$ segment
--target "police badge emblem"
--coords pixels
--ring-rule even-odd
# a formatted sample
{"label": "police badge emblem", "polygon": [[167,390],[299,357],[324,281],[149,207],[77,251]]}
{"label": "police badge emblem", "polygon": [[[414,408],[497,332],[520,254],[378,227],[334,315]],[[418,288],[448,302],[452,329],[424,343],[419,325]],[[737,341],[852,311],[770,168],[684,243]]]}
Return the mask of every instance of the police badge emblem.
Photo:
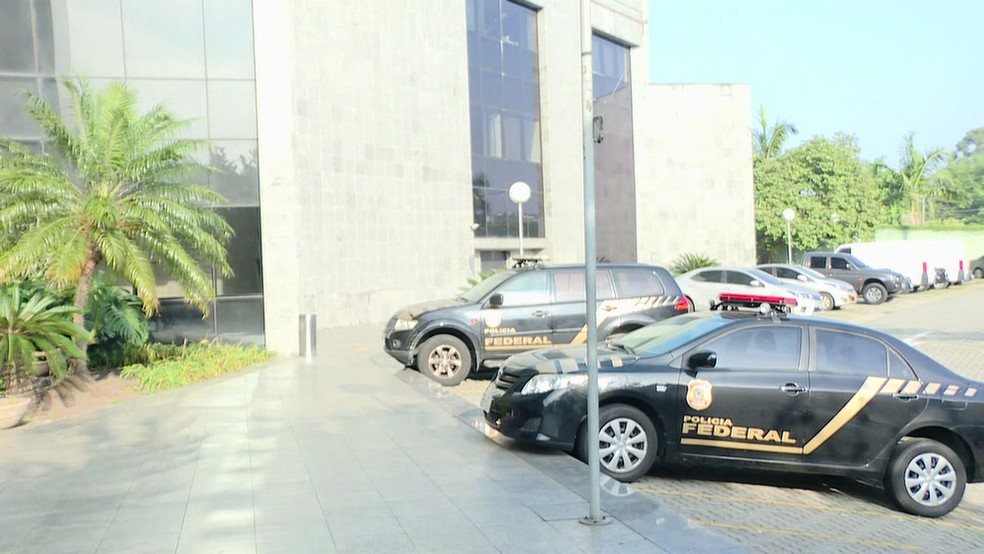
{"label": "police badge emblem", "polygon": [[689,406],[696,411],[701,411],[709,407],[713,401],[712,394],[712,384],[706,380],[694,379],[688,382],[688,389],[686,399]]}

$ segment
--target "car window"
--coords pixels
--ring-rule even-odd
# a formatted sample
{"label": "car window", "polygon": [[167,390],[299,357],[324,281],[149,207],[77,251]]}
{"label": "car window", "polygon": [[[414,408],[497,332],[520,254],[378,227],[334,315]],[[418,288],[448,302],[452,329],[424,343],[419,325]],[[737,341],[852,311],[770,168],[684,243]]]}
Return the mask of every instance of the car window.
{"label": "car window", "polygon": [[723,282],[724,272],[720,270],[708,270],[706,271],[698,272],[692,276],[692,279],[696,281],[718,283]]}
{"label": "car window", "polygon": [[480,281],[473,287],[458,297],[469,302],[476,302],[485,296],[507,279],[513,276],[516,273],[511,271],[509,272],[498,272]]}
{"label": "car window", "polygon": [[851,333],[825,330],[817,330],[817,356],[816,371],[865,376],[884,376],[888,374],[887,362],[888,358],[885,345],[874,339]]}
{"label": "car window", "polygon": [[758,267],[758,269],[764,272],[774,276],[777,275],[777,268],[775,267]]}
{"label": "car window", "polygon": [[725,283],[730,284],[748,286],[755,279],[748,275],[740,272],[732,271],[725,271]]}
{"label": "car window", "polygon": [[612,271],[617,291],[620,298],[654,296],[662,295],[664,291],[662,283],[654,270],[648,269],[613,269]]}
{"label": "car window", "polygon": [[[583,270],[559,270],[552,273],[552,278],[554,290],[554,297],[556,302],[585,302],[585,274]],[[610,274],[605,270],[599,270],[596,274],[596,299],[602,300],[614,298]]]}
{"label": "car window", "polygon": [[809,268],[824,269],[826,266],[826,257],[822,256],[811,256],[809,260]]}
{"label": "car window", "polygon": [[802,332],[800,328],[790,326],[782,327],[774,326],[747,328],[727,334],[701,346],[699,350],[711,350],[717,354],[716,368],[727,369],[770,370],[799,370],[802,344]]}
{"label": "car window", "polygon": [[889,353],[889,377],[894,378],[911,379],[915,379],[917,378],[909,365],[895,352],[890,350]]}
{"label": "car window", "polygon": [[832,270],[833,269],[847,270],[851,268],[850,267],[846,259],[838,257],[832,257],[830,261]]}
{"label": "car window", "polygon": [[797,279],[799,273],[789,268],[779,267],[781,268],[775,268],[776,270],[774,274],[775,275],[780,278],[791,279]]}
{"label": "car window", "polygon": [[544,271],[534,271],[525,274],[521,274],[503,284],[496,292],[502,294],[503,300],[502,307],[508,307],[546,304],[550,303],[548,291],[548,273]]}

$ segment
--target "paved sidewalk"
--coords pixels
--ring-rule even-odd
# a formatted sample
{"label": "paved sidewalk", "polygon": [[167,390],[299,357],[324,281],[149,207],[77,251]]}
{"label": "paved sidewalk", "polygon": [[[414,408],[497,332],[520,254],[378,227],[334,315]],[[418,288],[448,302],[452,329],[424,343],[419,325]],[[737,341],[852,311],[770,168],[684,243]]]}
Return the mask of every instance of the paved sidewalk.
{"label": "paved sidewalk", "polygon": [[143,398],[72,420],[0,432],[0,552],[292,552],[737,552],[741,549],[626,486],[607,480],[601,507],[615,519],[611,525],[587,528],[576,521],[588,513],[588,487],[585,467],[566,455],[499,445],[482,434],[481,414],[463,400],[394,362],[381,352],[378,326],[323,330],[319,337],[321,356],[310,365],[296,359],[278,360],[231,378]]}

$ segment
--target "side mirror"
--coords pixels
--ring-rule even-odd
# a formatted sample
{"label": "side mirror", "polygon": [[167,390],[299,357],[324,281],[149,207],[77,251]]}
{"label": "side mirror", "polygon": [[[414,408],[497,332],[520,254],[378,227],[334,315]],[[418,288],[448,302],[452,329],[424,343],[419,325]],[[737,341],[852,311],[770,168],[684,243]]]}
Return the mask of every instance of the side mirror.
{"label": "side mirror", "polygon": [[808,278],[805,275],[801,274],[797,274],[797,280],[804,282],[808,282]]}
{"label": "side mirror", "polygon": [[489,299],[488,303],[491,308],[496,308],[500,307],[503,303],[503,295],[500,293],[494,293]]}
{"label": "side mirror", "polygon": [[749,282],[749,286],[755,287],[759,287],[763,286],[761,282],[753,279],[753,280]]}
{"label": "side mirror", "polygon": [[712,368],[716,366],[717,358],[716,353],[712,351],[699,351],[690,356],[687,363],[688,368],[692,369],[705,368]]}

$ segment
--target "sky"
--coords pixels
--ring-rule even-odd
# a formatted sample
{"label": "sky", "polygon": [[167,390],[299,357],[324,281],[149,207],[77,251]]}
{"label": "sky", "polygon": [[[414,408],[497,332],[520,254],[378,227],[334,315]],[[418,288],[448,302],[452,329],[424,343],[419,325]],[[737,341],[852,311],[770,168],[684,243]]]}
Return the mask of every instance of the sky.
{"label": "sky", "polygon": [[840,131],[857,136],[863,159],[881,159],[896,168],[905,135],[912,131],[917,149],[943,148],[951,151],[968,130],[984,126],[984,41],[979,34],[984,28],[984,0],[649,0],[650,81],[658,83],[749,83],[753,124],[757,126],[759,107],[764,105],[770,125],[778,119],[791,123],[800,131],[786,147],[819,135],[829,137]]}

